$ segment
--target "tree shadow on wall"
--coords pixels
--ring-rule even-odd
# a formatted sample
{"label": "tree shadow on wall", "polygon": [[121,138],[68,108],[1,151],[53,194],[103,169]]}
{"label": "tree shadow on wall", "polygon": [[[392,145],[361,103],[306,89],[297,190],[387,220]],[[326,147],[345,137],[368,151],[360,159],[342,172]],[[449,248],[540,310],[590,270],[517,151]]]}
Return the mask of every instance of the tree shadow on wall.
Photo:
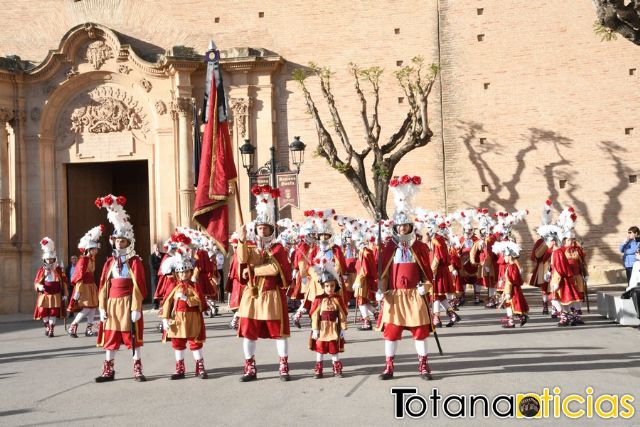
{"label": "tree shadow on wall", "polygon": [[[495,171],[500,171],[500,164],[493,165],[487,158],[489,154],[493,156],[500,155],[505,146],[495,141],[485,141],[482,145],[477,145],[480,135],[487,135],[482,124],[474,122],[465,122],[461,121],[457,128],[464,131],[462,140],[467,150],[469,161],[476,171],[480,182],[488,184],[489,188],[484,200],[480,202],[479,207],[491,207],[511,211],[523,208],[517,205],[520,198],[518,190],[521,183],[522,175],[528,165],[526,159],[529,154],[539,149],[544,150],[554,150],[557,154],[557,160],[545,166],[543,171],[539,171],[547,178],[549,190],[553,200],[557,199],[553,179],[554,170],[559,167],[568,166],[572,163],[561,155],[560,147],[570,147],[572,143],[571,139],[564,137],[552,131],[535,128],[529,128],[529,134],[522,135],[522,140],[528,142],[516,153],[517,164],[512,176],[509,180],[505,180]],[[533,226],[517,228],[524,241],[528,243],[535,241],[532,231]],[[463,202],[470,206],[469,202]],[[527,222],[533,222],[529,218]]]}
{"label": "tree shadow on wall", "polygon": [[[627,176],[631,172],[622,163],[621,153],[626,153],[626,149],[610,141],[603,141],[600,148],[605,158],[609,158],[613,162],[617,179],[615,185],[603,193],[608,197],[597,223],[584,200],[579,200],[574,193],[581,188],[576,182],[578,173],[570,169],[573,163],[562,154],[561,148],[570,149],[574,141],[553,131],[536,128],[529,128],[529,134],[522,135],[523,147],[516,153],[517,164],[511,179],[505,181],[495,172],[501,170],[499,163],[492,164],[487,158],[489,152],[492,156],[499,155],[504,146],[494,141],[487,141],[480,145],[476,144],[480,136],[487,134],[481,123],[461,121],[457,128],[463,130],[462,140],[467,150],[469,160],[477,172],[478,180],[490,186],[484,200],[480,202],[480,207],[493,207],[510,211],[518,208],[519,192],[523,173],[527,167],[526,157],[535,150],[554,151],[554,160],[541,166],[536,166],[537,172],[544,177],[549,195],[554,204],[555,216],[564,208],[558,201],[560,195],[554,178],[559,177],[566,181],[567,188],[562,195],[569,198],[578,215],[578,221],[587,225],[582,237],[587,245],[587,249],[599,248],[603,258],[610,262],[619,262],[619,254],[605,242],[603,230],[616,228],[620,223],[618,214],[621,209],[621,196],[629,185]],[[518,228],[525,243],[532,243],[535,239],[532,231],[538,224],[539,218],[534,210],[527,220],[528,226]]]}

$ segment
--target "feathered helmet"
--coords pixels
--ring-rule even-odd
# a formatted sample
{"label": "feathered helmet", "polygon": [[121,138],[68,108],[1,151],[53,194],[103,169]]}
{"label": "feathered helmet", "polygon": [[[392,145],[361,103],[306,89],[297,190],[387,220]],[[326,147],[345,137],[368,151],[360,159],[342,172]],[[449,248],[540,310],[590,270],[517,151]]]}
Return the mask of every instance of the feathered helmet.
{"label": "feathered helmet", "polygon": [[477,221],[479,229],[484,236],[488,236],[492,231],[493,227],[495,226],[495,222],[489,213],[489,210],[486,208],[478,208],[475,213],[475,220]]}
{"label": "feathered helmet", "polygon": [[559,245],[561,244],[563,236],[563,232],[562,228],[552,222],[552,211],[551,211],[553,202],[549,198],[544,203],[542,211],[541,224],[536,230],[537,234],[546,242],[553,240]]}
{"label": "feathered helmet", "polygon": [[337,272],[335,264],[332,260],[328,260],[324,258],[320,259],[315,259],[314,262],[313,267],[318,276],[318,280],[321,285],[325,283],[325,282],[334,281],[336,282],[335,291],[337,293],[340,289],[339,282],[340,284],[339,276]]}
{"label": "feathered helmet", "polygon": [[115,246],[115,240],[118,238],[125,238],[130,242],[129,249],[130,247],[132,252],[135,244],[135,238],[132,225],[129,221],[129,216],[125,210],[124,207],[127,201],[124,196],[115,196],[109,193],[109,195],[97,198],[94,204],[99,208],[105,208],[107,211],[107,217],[109,221],[114,227],[114,231],[110,238],[110,242],[112,246]]}
{"label": "feathered helmet", "polygon": [[165,248],[171,257],[162,263],[160,271],[161,275],[167,275],[173,272],[182,272],[194,269],[193,256],[193,249],[194,245],[190,237],[183,233],[178,231],[175,231],[165,244]]}
{"label": "feathered helmet", "polygon": [[101,225],[91,228],[80,240],[78,244],[78,249],[82,252],[86,251],[93,248],[100,248],[100,244],[99,241],[105,229],[104,225]]}
{"label": "feathered helmet", "polygon": [[413,176],[405,175],[401,177],[395,176],[390,181],[389,185],[393,193],[394,198],[395,210],[393,216],[393,222],[394,226],[405,224],[414,224],[413,217],[414,211],[412,205],[413,198],[414,198],[418,191],[418,187],[421,183],[421,178],[418,176]]}
{"label": "feathered helmet", "polygon": [[506,256],[519,257],[521,249],[519,245],[514,242],[510,241],[500,241],[493,244],[492,249],[495,254]]}
{"label": "feathered helmet", "polygon": [[494,225],[493,230],[495,233],[499,233],[501,237],[505,238],[509,236],[514,226],[523,221],[528,213],[528,210],[522,210],[520,211],[516,211],[512,213],[504,212],[497,212],[493,215],[496,218],[497,224]]}
{"label": "feathered helmet", "polygon": [[312,224],[316,234],[327,234],[333,236],[334,232],[332,226],[332,220],[335,214],[335,209],[313,209],[304,212],[305,217],[309,219]]}
{"label": "feathered helmet", "polygon": [[454,220],[460,224],[464,232],[468,232],[473,231],[473,226],[472,222],[474,218],[475,210],[471,209],[466,209],[464,210],[456,211],[452,216]]}
{"label": "feathered helmet", "polygon": [[44,237],[40,242],[41,247],[42,251],[42,260],[53,259],[57,259],[57,255],[55,249],[55,243],[52,239],[48,237]]}
{"label": "feathered helmet", "polygon": [[272,230],[275,231],[276,222],[275,221],[275,199],[280,198],[280,189],[274,189],[268,185],[260,186],[256,184],[251,189],[252,194],[256,197],[256,207],[257,215],[255,221],[255,226],[262,225],[267,225],[271,226]]}
{"label": "feathered helmet", "polygon": [[562,238],[575,238],[575,223],[577,219],[577,216],[573,207],[566,207],[560,214],[558,218],[557,224],[562,230]]}
{"label": "feathered helmet", "polygon": [[238,232],[233,232],[229,240],[229,243],[233,245],[237,245],[239,242],[239,236]]}

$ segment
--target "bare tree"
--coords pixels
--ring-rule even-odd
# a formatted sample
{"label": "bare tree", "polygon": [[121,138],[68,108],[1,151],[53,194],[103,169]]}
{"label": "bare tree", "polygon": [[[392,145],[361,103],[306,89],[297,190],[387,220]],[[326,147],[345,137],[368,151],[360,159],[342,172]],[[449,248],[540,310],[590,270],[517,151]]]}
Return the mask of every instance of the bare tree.
{"label": "bare tree", "polygon": [[[331,79],[333,75],[330,69],[311,63],[308,69],[295,69],[292,77],[300,83],[308,110],[314,120],[318,134],[318,146],[315,153],[325,159],[331,167],[343,174],[351,184],[365,208],[374,217],[378,214],[387,219],[386,204],[388,193],[388,183],[398,162],[408,153],[429,143],[433,135],[428,122],[428,99],[439,72],[439,66],[435,64],[425,65],[423,57],[414,57],[410,66],[406,66],[394,73],[403,90],[408,101],[409,111],[397,131],[381,144],[381,127],[379,117],[380,81],[384,70],[379,67],[361,68],[354,64],[350,63],[350,72],[354,79],[356,93],[360,102],[360,114],[365,133],[365,142],[363,150],[359,150],[354,147],[340,116],[331,87]],[[307,87],[306,79],[310,74],[318,77],[322,94],[331,115],[331,123],[344,152],[341,157],[332,135],[328,130]],[[367,168],[364,161],[371,153],[370,168],[374,187],[372,191],[367,180]],[[373,98],[370,105],[360,83],[370,85]]]}
{"label": "bare tree", "polygon": [[640,0],[592,0],[597,10],[597,21],[594,28],[596,33],[602,36],[602,40],[610,40],[615,38],[616,33],[621,35],[635,44],[640,45]]}

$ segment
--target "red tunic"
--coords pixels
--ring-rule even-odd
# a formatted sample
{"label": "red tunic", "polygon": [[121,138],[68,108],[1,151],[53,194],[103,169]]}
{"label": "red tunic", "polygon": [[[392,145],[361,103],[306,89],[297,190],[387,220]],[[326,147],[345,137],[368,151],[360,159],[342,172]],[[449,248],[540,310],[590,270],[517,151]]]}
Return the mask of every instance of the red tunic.
{"label": "red tunic", "polygon": [[41,284],[45,287],[43,292],[38,291],[38,295],[34,312],[34,319],[41,319],[45,317],[51,317],[64,318],[66,315],[62,301],[63,296],[68,296],[67,280],[66,276],[59,265],[53,271],[54,281],[46,281],[45,272],[44,267],[40,267],[37,272],[34,282],[35,286]]}
{"label": "red tunic", "polygon": [[212,277],[217,277],[217,268],[215,268],[206,251],[202,250],[197,250],[195,254],[195,266],[194,273],[199,290],[205,297],[209,297],[215,300],[218,296],[218,287],[213,285]]}
{"label": "red tunic", "polygon": [[462,265],[458,250],[452,247],[449,251],[450,264],[453,268],[458,274],[454,278],[452,274],[453,286],[455,293],[465,293],[465,284],[462,280]]}
{"label": "red tunic", "polygon": [[[336,354],[344,351],[345,341],[340,335],[343,325],[346,327],[347,309],[343,299],[336,295],[332,297],[323,294],[316,297],[312,304],[309,313],[313,321],[318,322],[312,325],[312,330],[316,330],[320,331],[319,338],[314,340],[311,335],[309,345],[309,349],[316,352],[324,354]],[[317,312],[322,306],[323,301],[330,301],[335,308],[334,310],[324,310],[318,313]]]}
{"label": "red tunic", "polygon": [[303,263],[309,264],[310,260],[309,259],[310,247],[303,239],[297,246],[294,253],[292,267],[293,267],[293,271],[297,271],[298,273],[292,286],[288,289],[287,294],[290,298],[295,299],[303,299],[304,295],[302,291],[302,275],[300,274],[299,267],[300,263],[305,262]]}
{"label": "red tunic", "polygon": [[237,253],[234,253],[231,260],[227,282],[226,286],[228,287],[231,294],[229,300],[229,308],[232,310],[237,310],[239,306],[242,296],[247,284],[246,280],[241,278],[241,269],[246,268],[246,264],[239,265],[237,257]]}
{"label": "red tunic", "polygon": [[506,266],[505,271],[505,294],[509,291],[511,296],[510,300],[505,302],[505,306],[511,306],[513,313],[518,314],[525,314],[529,312],[529,307],[522,290],[523,281],[520,272],[519,266],[515,263],[511,263]]}
{"label": "red tunic", "polygon": [[[98,304],[97,293],[97,287],[93,271],[87,271],[91,260],[89,256],[82,255],[78,259],[71,282],[73,289],[72,299],[70,297],[68,311],[73,312],[78,312],[85,308],[97,308]],[[73,295],[78,289],[77,282],[81,282],[81,291],[80,300],[86,302],[80,305],[73,299]],[[95,267],[95,259],[93,264]]]}
{"label": "red tunic", "polygon": [[360,253],[356,265],[356,274],[360,283],[360,289],[355,291],[356,301],[357,305],[364,305],[375,301],[375,294],[377,290],[377,262],[373,251],[368,248],[364,248]]}
{"label": "red tunic", "polygon": [[533,261],[534,265],[531,278],[529,284],[535,287],[541,287],[542,283],[537,278],[543,275],[541,275],[538,270],[544,266],[544,265],[551,257],[552,252],[551,249],[547,248],[542,257],[537,257],[536,254],[538,248],[544,243],[544,239],[540,238],[535,243],[530,256],[531,261]]}
{"label": "red tunic", "polygon": [[567,305],[572,303],[582,301],[576,288],[571,268],[562,248],[554,248],[551,258],[551,271],[552,275],[550,285],[551,299],[558,300],[564,305]]}
{"label": "red tunic", "polygon": [[455,292],[454,291],[451,274],[449,268],[450,264],[448,247],[445,238],[440,235],[435,235],[432,239],[432,258],[431,267],[433,270],[433,276],[434,276],[432,292],[435,298],[441,300],[446,298],[446,294]]}

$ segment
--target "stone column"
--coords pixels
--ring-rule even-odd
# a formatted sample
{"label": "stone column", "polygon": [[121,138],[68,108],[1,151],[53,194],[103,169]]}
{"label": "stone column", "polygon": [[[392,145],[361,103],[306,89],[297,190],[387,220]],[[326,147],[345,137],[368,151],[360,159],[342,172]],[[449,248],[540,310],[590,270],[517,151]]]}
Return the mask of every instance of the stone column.
{"label": "stone column", "polygon": [[7,122],[13,118],[9,111],[0,111],[0,245],[9,243],[10,239],[11,218],[11,202],[9,189],[10,175],[8,145],[8,139]]}
{"label": "stone column", "polygon": [[191,218],[193,210],[194,195],[193,158],[193,153],[190,116],[191,110],[191,100],[184,98],[178,98],[175,108],[178,118],[178,137],[179,159],[179,186],[180,208],[180,225],[190,227],[192,222]]}

